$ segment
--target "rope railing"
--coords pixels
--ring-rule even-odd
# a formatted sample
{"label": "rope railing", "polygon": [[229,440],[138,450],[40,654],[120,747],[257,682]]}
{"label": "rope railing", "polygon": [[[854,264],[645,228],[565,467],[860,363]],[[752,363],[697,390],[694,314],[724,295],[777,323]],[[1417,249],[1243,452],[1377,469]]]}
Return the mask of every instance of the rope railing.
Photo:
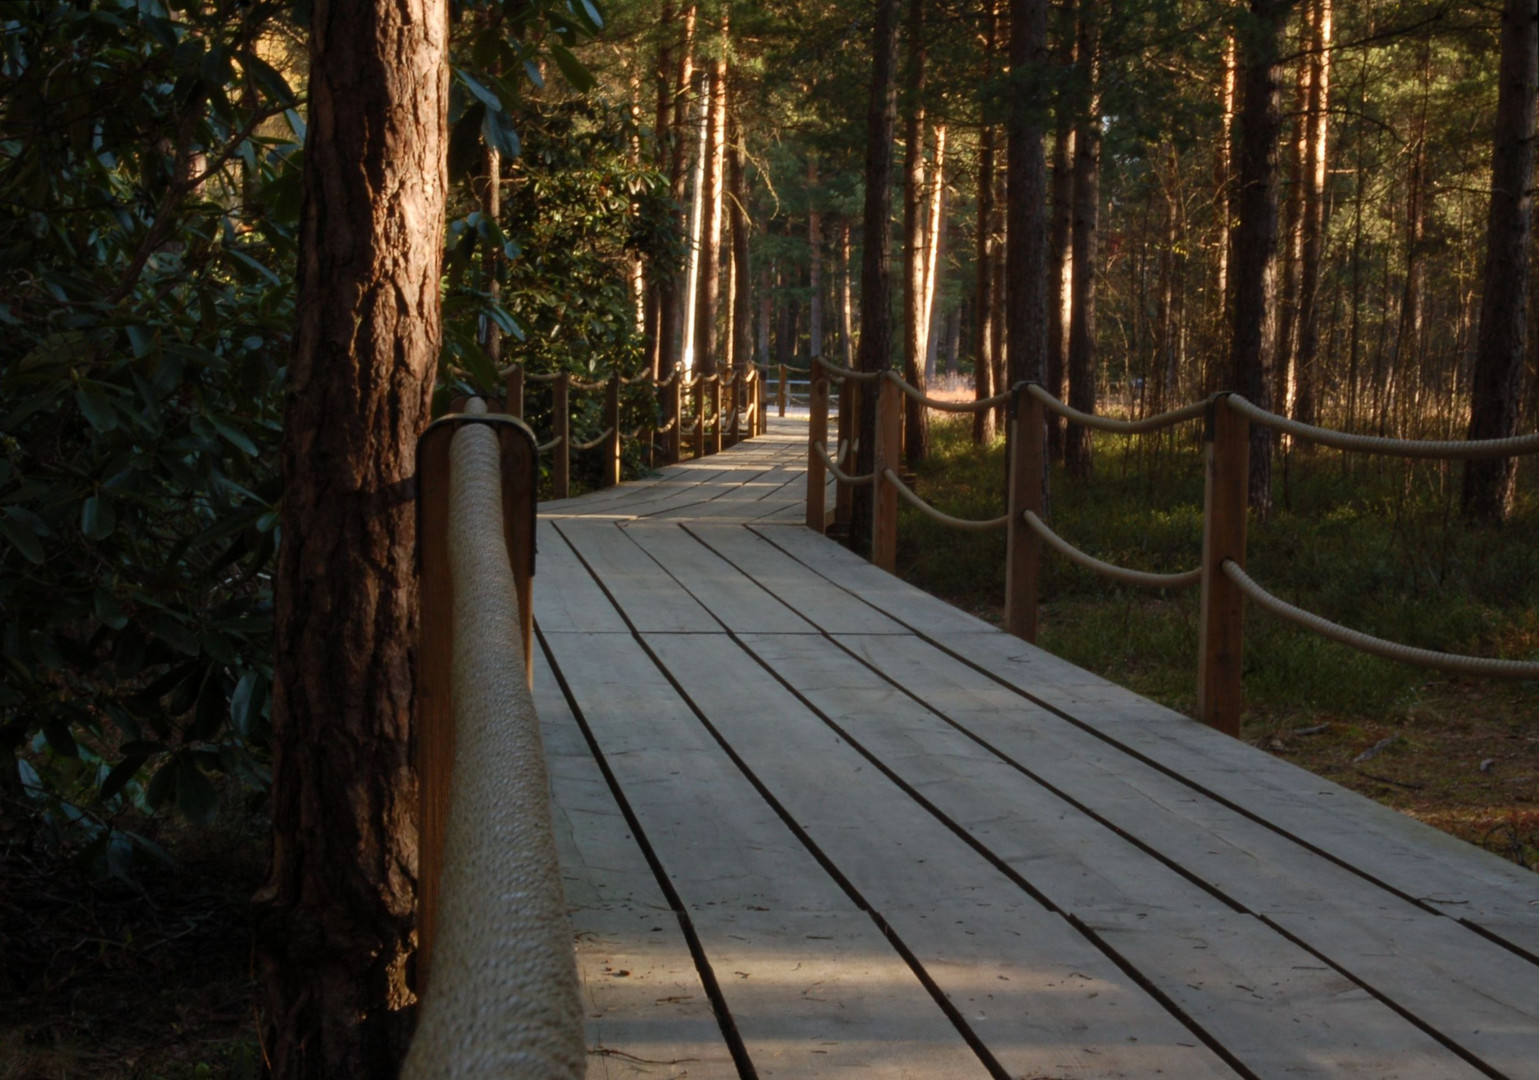
{"label": "rope railing", "polygon": [[539,724],[529,686],[529,589],[533,566],[533,478],[537,463],[532,432],[514,417],[486,415],[484,402],[471,400],[464,413],[435,422],[419,442],[418,476],[421,565],[417,740],[421,789],[417,987],[421,1000],[417,1028],[401,1075],[407,1080],[476,1076],[581,1077],[586,1069],[584,1022],[552,823]]}
{"label": "rope railing", "polygon": [[883,372],[863,372],[839,366],[829,361],[820,359],[818,365],[828,376],[859,383],[874,382],[882,378]]}
{"label": "rope railing", "polygon": [[1227,398],[1229,405],[1254,424],[1285,433],[1302,440],[1345,451],[1379,454],[1419,459],[1471,460],[1524,455],[1539,452],[1539,433],[1491,440],[1412,440],[1365,435],[1323,428],[1293,420],[1260,408],[1241,396],[1231,393]]}
{"label": "rope railing", "polygon": [[851,486],[867,486],[874,483],[876,476],[874,472],[856,476],[845,472],[829,457],[826,447],[821,444],[815,444],[813,448],[814,453],[818,456],[829,473],[842,483]]}
{"label": "rope railing", "polygon": [[[571,492],[571,454],[600,450],[599,487],[620,483],[622,442],[641,442],[647,464],[675,464],[685,456],[686,439],[693,443],[692,456],[701,457],[768,430],[762,405],[763,383],[756,370],[687,377],[678,365],[660,380],[649,371],[630,378],[613,371],[603,380],[586,380],[565,372],[534,374],[515,364],[503,370],[508,413],[523,417],[526,382],[550,385],[552,437],[538,448],[549,455],[552,497],[566,499]],[[583,443],[572,438],[571,391],[603,393],[603,433]],[[653,394],[665,421],[648,420],[629,432],[620,426],[622,397],[629,388],[646,387],[641,393]],[[697,420],[691,425],[685,420],[686,394]]]}
{"label": "rope railing", "polygon": [[1205,417],[1209,406],[1209,401],[1201,401],[1173,410],[1136,420],[1123,420],[1086,413],[1068,406],[1038,384],[1026,383],[1026,392],[1052,412],[1071,421],[1093,429],[1122,434],[1136,434],[1159,430],[1185,421]]}
{"label": "rope railing", "polygon": [[[1423,441],[1391,439],[1333,431],[1279,417],[1230,392],[1135,421],[1094,416],[1069,407],[1036,384],[1020,383],[1007,394],[951,410],[959,413],[1010,402],[1006,514],[982,521],[957,518],[924,501],[899,475],[904,397],[935,406],[936,402],[891,371],[878,375],[873,472],[855,477],[841,467],[855,416],[841,408],[838,461],[828,456],[830,384],[841,369],[820,360],[822,375],[811,382],[806,522],[821,533],[827,523],[825,476],[837,480],[835,524],[849,520],[850,495],[856,486],[873,485],[870,561],[892,572],[896,565],[899,500],[945,526],[972,531],[1006,527],[1006,626],[1010,632],[1031,642],[1036,638],[1040,555],[1043,544],[1077,565],[1128,585],[1169,590],[1201,585],[1196,718],[1236,736],[1243,704],[1243,613],[1246,600],[1312,632],[1381,657],[1454,673],[1517,679],[1539,679],[1539,662],[1458,655],[1397,644],[1347,628],[1275,598],[1246,576],[1244,567],[1251,427],[1256,424],[1341,450],[1427,459],[1461,460],[1539,453],[1539,434],[1475,441]],[[1055,533],[1044,521],[1045,431],[1048,411],[1099,430],[1125,434],[1153,432],[1202,417],[1207,461],[1201,565],[1181,573],[1155,573],[1122,567],[1087,554]]]}
{"label": "rope railing", "polygon": [[895,488],[900,497],[927,517],[950,527],[968,531],[989,531],[1007,526],[1009,519],[1008,514],[985,520],[962,519],[945,513],[927,502],[907,485],[895,471],[889,468],[883,470],[882,474],[884,479]]}
{"label": "rope railing", "polygon": [[998,394],[988,398],[957,402],[931,397],[904,379],[895,371],[890,370],[881,373],[896,385],[905,395],[931,409],[953,413],[978,413],[997,408],[1009,401],[1012,394],[1008,393]]}
{"label": "rope railing", "polygon": [[1122,583],[1143,587],[1169,589],[1189,587],[1200,583],[1202,575],[1201,566],[1190,571],[1175,573],[1158,573],[1135,570],[1103,561],[1073,546],[1051,529],[1034,511],[1027,510],[1023,512],[1024,521],[1050,546],[1071,562]]}
{"label": "rope railing", "polygon": [[1393,642],[1349,628],[1297,607],[1273,595],[1257,583],[1231,558],[1222,564],[1223,573],[1238,586],[1248,599],[1269,612],[1319,635],[1364,652],[1387,659],[1458,674],[1522,680],[1539,680],[1539,663],[1447,653]]}

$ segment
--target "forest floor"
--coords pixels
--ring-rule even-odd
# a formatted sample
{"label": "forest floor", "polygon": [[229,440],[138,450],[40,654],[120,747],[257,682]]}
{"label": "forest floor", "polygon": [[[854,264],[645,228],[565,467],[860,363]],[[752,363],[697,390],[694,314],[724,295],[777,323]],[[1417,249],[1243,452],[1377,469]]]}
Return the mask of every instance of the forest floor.
{"label": "forest floor", "polygon": [[256,1080],[262,1073],[257,1034],[258,985],[252,968],[251,898],[264,872],[265,839],[257,828],[228,820],[200,829],[169,819],[134,826],[174,856],[175,864],[142,863],[129,881],[108,876],[69,857],[68,852],[23,837],[20,826],[0,841],[0,1002],[0,1080]]}
{"label": "forest floor", "polygon": [[[1460,678],[1391,663],[1322,640],[1252,609],[1246,613],[1244,739],[1267,751],[1527,867],[1539,870],[1539,689],[1534,684]],[[1528,659],[1539,653],[1539,500],[1534,469],[1520,475],[1519,511],[1504,529],[1471,529],[1457,515],[1458,470],[1396,462],[1344,462],[1340,455],[1294,451],[1274,467],[1274,509],[1267,521],[1251,521],[1248,567],[1270,590],[1302,607],[1373,634],[1427,648]],[[1197,431],[1155,441],[1096,438],[1092,480],[1073,484],[1056,468],[1051,480],[1053,525],[1061,535],[1100,558],[1141,569],[1175,572],[1196,564],[1201,532],[1201,464]],[[1051,652],[1188,715],[1195,705],[1197,592],[1137,592],[1111,584],[1048,553],[1044,557],[1039,643]],[[1003,540],[997,535],[952,533],[905,509],[900,529],[900,575],[998,625],[1002,622]],[[918,471],[918,490],[956,516],[982,518],[998,515],[1003,447],[975,448],[968,422],[935,417],[932,458]]]}

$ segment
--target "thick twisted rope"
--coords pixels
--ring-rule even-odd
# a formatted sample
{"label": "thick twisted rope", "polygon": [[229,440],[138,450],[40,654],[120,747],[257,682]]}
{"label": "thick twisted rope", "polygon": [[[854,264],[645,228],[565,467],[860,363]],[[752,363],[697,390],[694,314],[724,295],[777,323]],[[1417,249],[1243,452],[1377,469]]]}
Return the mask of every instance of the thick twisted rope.
{"label": "thick twisted rope", "polygon": [[1121,567],[1096,558],[1070,544],[1056,533],[1033,511],[1026,510],[1021,517],[1046,543],[1070,561],[1095,572],[1126,584],[1154,588],[1183,588],[1198,584],[1201,579],[1201,568],[1179,573],[1153,573]]}
{"label": "thick twisted rope", "polygon": [[835,365],[825,360],[821,362],[821,367],[832,377],[850,380],[856,382],[874,382],[882,377],[883,372],[861,372]]}
{"label": "thick twisted rope", "polygon": [[826,469],[840,482],[849,486],[863,486],[873,484],[875,479],[875,473],[869,473],[862,476],[854,476],[845,472],[830,459],[825,445],[821,443],[814,443],[813,449],[823,463]]}
{"label": "thick twisted rope", "polygon": [[577,443],[572,444],[572,450],[581,452],[595,449],[614,433],[614,427],[610,426],[593,439],[587,442]]}
{"label": "thick twisted rope", "polygon": [[1267,611],[1327,638],[1377,656],[1410,664],[1461,674],[1525,680],[1539,679],[1539,662],[1528,662],[1445,653],[1392,642],[1345,627],[1303,610],[1272,595],[1253,580],[1232,560],[1225,560],[1222,567],[1224,572],[1248,598]]}
{"label": "thick twisted rope", "polygon": [[1002,515],[996,518],[981,520],[962,519],[944,513],[928,503],[905,484],[896,472],[886,468],[883,472],[884,479],[894,486],[900,496],[906,501],[928,517],[947,526],[969,531],[986,531],[1006,526],[1009,520],[1008,515]]}
{"label": "thick twisted rope", "polygon": [[1026,385],[1026,391],[1049,410],[1072,421],[1094,429],[1124,434],[1134,434],[1158,430],[1185,421],[1203,417],[1208,407],[1208,401],[1202,401],[1139,420],[1127,421],[1085,413],[1066,405],[1042,387],[1034,383]]}
{"label": "thick twisted rope", "polygon": [[560,373],[535,373],[525,372],[524,378],[527,382],[542,383],[555,383],[560,377]]}
{"label": "thick twisted rope", "polygon": [[677,426],[679,418],[675,416],[669,420],[666,424],[655,429],[656,435],[664,435],[672,432]]}
{"label": "thick twisted rope", "polygon": [[1003,393],[984,399],[959,402],[948,401],[928,396],[900,376],[897,372],[888,370],[882,374],[895,384],[907,396],[934,410],[955,413],[977,413],[995,408],[1007,402],[1010,397],[1010,393]]}
{"label": "thick twisted rope", "polygon": [[1492,440],[1409,440],[1363,435],[1326,429],[1306,424],[1263,410],[1239,395],[1232,394],[1227,397],[1230,406],[1256,424],[1289,434],[1300,439],[1342,450],[1424,459],[1465,460],[1523,455],[1539,452],[1539,433]]}
{"label": "thick twisted rope", "polygon": [[538,453],[545,453],[561,445],[564,440],[563,436],[556,436],[548,442],[543,444],[539,444],[536,448]]}
{"label": "thick twisted rope", "polygon": [[455,746],[433,969],[402,1080],[445,1080],[476,1077],[577,1078],[587,1069],[583,1016],[549,807],[549,796],[537,716],[525,676],[518,598],[504,536],[498,435],[484,426],[468,425],[453,435],[448,540],[454,594],[452,691]]}
{"label": "thick twisted rope", "polygon": [[571,376],[569,385],[574,389],[582,391],[595,391],[605,389],[608,383],[607,379],[588,381]]}

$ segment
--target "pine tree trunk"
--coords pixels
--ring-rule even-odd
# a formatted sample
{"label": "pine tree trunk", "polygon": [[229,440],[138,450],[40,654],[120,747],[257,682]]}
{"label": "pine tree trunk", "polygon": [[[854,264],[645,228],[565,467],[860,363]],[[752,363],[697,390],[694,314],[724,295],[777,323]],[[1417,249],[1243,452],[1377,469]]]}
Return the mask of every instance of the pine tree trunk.
{"label": "pine tree trunk", "polygon": [[720,304],[721,244],[724,203],[724,153],[726,138],[726,101],[728,24],[727,13],[723,7],[720,49],[710,76],[706,120],[706,137],[702,152],[701,193],[698,288],[695,299],[694,364],[696,370],[707,375],[716,373],[718,366],[718,320]]}
{"label": "pine tree trunk", "polygon": [[[904,204],[903,208],[904,338],[904,378],[922,391],[926,387],[923,373],[925,261],[927,244],[923,200],[926,176],[925,155],[925,17],[923,0],[909,0],[907,35],[908,53],[903,99],[906,115]],[[911,469],[917,466],[928,452],[928,413],[920,402],[905,396],[904,460]]]}
{"label": "pine tree trunk", "polygon": [[[672,40],[675,11],[671,0],[664,0],[659,19],[659,45],[653,77],[656,93],[653,135],[656,166],[661,173],[669,174],[671,159],[671,125],[673,98],[673,57]],[[664,375],[663,329],[665,306],[675,302],[672,280],[677,268],[654,259],[647,275],[647,302],[644,347],[649,369],[656,378]]]}
{"label": "pine tree trunk", "polygon": [[[1011,385],[1028,380],[1041,381],[1045,374],[1046,176],[1042,129],[1038,117],[1018,103],[1009,116],[1007,154],[1007,203],[1006,306],[1008,378]],[[1045,64],[1047,45],[1047,0],[1011,0],[1010,64],[1014,72]]]}
{"label": "pine tree trunk", "polygon": [[[1067,370],[1068,331],[1071,313],[1074,130],[1072,110],[1065,100],[1060,99],[1056,124],[1052,174],[1052,208],[1048,255],[1046,316],[1048,321],[1045,389],[1062,401],[1066,395],[1065,386]],[[1050,461],[1062,461],[1064,454],[1065,423],[1056,413],[1049,413],[1047,420],[1047,446]],[[1067,70],[1073,63],[1073,27],[1072,8],[1066,4],[1059,10],[1066,12],[1063,20],[1069,24],[1061,33],[1060,64]]]}
{"label": "pine tree trunk", "polygon": [[410,972],[417,882],[417,786],[411,758],[416,610],[414,471],[416,438],[426,423],[441,341],[440,278],[447,178],[448,13],[446,0],[323,0],[314,7],[297,290],[297,321],[285,399],[281,541],[276,583],[271,876],[259,897],[258,959],[266,985],[265,1049],[278,1080],[395,1076],[412,1028]]}
{"label": "pine tree trunk", "polygon": [[921,339],[924,343],[924,357],[923,372],[926,384],[933,376],[939,336],[935,330],[936,303],[938,292],[938,278],[944,255],[945,237],[945,170],[947,135],[947,125],[937,124],[935,128],[935,147],[930,188],[923,287],[921,303],[922,325]]}
{"label": "pine tree trunk", "polygon": [[1328,134],[1333,10],[1331,0],[1312,0],[1315,11],[1311,20],[1312,71],[1308,107],[1309,132],[1306,159],[1308,164],[1304,200],[1297,346],[1295,359],[1296,385],[1293,414],[1296,419],[1309,424],[1316,423],[1316,369],[1319,346],[1319,287],[1322,252],[1326,231],[1326,185],[1328,177]]}
{"label": "pine tree trunk", "polygon": [[[1276,306],[1278,238],[1279,64],[1291,0],[1250,0],[1251,25],[1242,37],[1236,203],[1238,214],[1230,266],[1230,288],[1233,305],[1231,345],[1231,388],[1262,408],[1271,408],[1270,377],[1275,357],[1277,329]],[[1255,427],[1251,435],[1249,503],[1265,517],[1271,506],[1271,435],[1265,428]]]}
{"label": "pine tree trunk", "polygon": [[823,243],[822,216],[817,207],[817,197],[818,173],[816,155],[808,159],[807,176],[809,204],[808,220],[809,276],[809,356],[821,358],[823,335],[822,253]]}
{"label": "pine tree trunk", "polygon": [[[897,100],[897,48],[899,13],[898,0],[878,0],[872,36],[873,68],[867,114],[861,296],[861,326],[856,368],[870,373],[887,369],[891,356],[891,273],[889,245]],[[863,474],[874,469],[875,394],[867,385],[845,384],[855,403],[857,450],[854,473]],[[854,551],[869,551],[872,521],[872,488],[859,486],[853,490],[848,544]]]}
{"label": "pine tree trunk", "polygon": [[732,261],[736,286],[732,301],[732,361],[738,369],[746,370],[752,366],[752,299],[750,285],[752,280],[751,253],[751,224],[748,214],[748,199],[746,137],[741,127],[733,82],[728,80],[730,137],[728,182],[731,193],[730,208]]}
{"label": "pine tree trunk", "polygon": [[854,312],[852,282],[851,231],[848,217],[840,220],[839,260],[840,288],[840,365],[849,368],[853,367],[855,334],[854,327]]}
{"label": "pine tree trunk", "polygon": [[[1271,397],[1279,414],[1290,415],[1294,392],[1294,355],[1296,339],[1296,322],[1301,271],[1304,202],[1308,162],[1307,151],[1309,135],[1308,103],[1312,95],[1309,45],[1312,35],[1313,3],[1305,0],[1298,40],[1294,97],[1287,151],[1287,171],[1279,182],[1286,182],[1286,197],[1283,201],[1279,259],[1278,335],[1272,375]],[[1274,432],[1274,441],[1281,445],[1281,435]]]}
{"label": "pine tree trunk", "polygon": [[[995,394],[994,367],[997,312],[995,305],[994,269],[995,191],[995,127],[985,124],[980,132],[976,192],[977,213],[975,255],[975,351],[974,366],[975,400],[984,400]],[[994,409],[974,413],[973,436],[975,444],[986,445],[994,439]],[[990,54],[997,34],[997,12],[991,4],[990,19]]]}
{"label": "pine tree trunk", "polygon": [[[1080,94],[1085,108],[1076,129],[1073,180],[1071,306],[1067,363],[1069,406],[1085,413],[1096,412],[1095,317],[1095,287],[1099,193],[1100,118],[1097,97],[1099,37],[1096,14],[1089,3],[1080,4],[1076,69],[1084,83]],[[1088,480],[1092,471],[1092,444],[1090,431],[1081,424],[1067,426],[1064,444],[1066,475],[1075,480]]]}
{"label": "pine tree trunk", "polygon": [[[670,98],[671,112],[668,141],[670,197],[678,208],[673,221],[674,235],[682,242],[691,229],[684,209],[689,177],[689,152],[693,142],[693,126],[690,122],[690,91],[694,81],[694,63],[693,58],[697,13],[696,4],[685,7],[680,29]],[[684,290],[682,286],[682,267],[675,266],[659,273],[659,365],[663,373],[671,371],[682,359],[681,340],[684,335]],[[665,61],[660,55],[659,65]]]}
{"label": "pine tree trunk", "polygon": [[[1529,267],[1527,260],[1533,204],[1536,87],[1539,83],[1539,8],[1533,0],[1507,0],[1503,14],[1497,119],[1492,158],[1492,180],[1479,333],[1471,397],[1470,439],[1504,438],[1515,434],[1527,331],[1526,308]],[[1466,462],[1462,495],[1462,508],[1469,520],[1503,522],[1510,510],[1514,491],[1515,459]]]}
{"label": "pine tree trunk", "polygon": [[1205,354],[1203,385],[1204,397],[1213,393],[1226,378],[1220,356],[1227,352],[1232,320],[1230,305],[1229,282],[1236,200],[1233,158],[1237,80],[1237,48],[1235,36],[1231,33],[1227,39],[1223,70],[1220,83],[1221,124],[1215,152],[1213,210],[1217,228],[1215,247],[1216,265],[1212,286],[1213,302],[1210,309],[1212,340]]}

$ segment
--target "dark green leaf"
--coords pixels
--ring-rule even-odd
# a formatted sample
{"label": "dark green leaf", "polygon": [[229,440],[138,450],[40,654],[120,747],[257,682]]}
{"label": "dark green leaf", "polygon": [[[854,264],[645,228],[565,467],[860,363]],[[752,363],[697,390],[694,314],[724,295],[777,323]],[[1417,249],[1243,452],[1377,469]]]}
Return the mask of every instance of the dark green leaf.
{"label": "dark green leaf", "polygon": [[100,798],[107,800],[118,794],[139,772],[148,758],[140,755],[127,756],[113,768],[100,788]]}
{"label": "dark green leaf", "polygon": [[228,441],[249,456],[257,456],[258,450],[254,443],[243,433],[228,422],[210,413],[206,418],[218,433]]}
{"label": "dark green leaf", "polygon": [[211,782],[189,755],[179,755],[174,759],[177,763],[176,780],[176,799],[178,807],[186,817],[198,824],[207,824],[211,822],[217,809],[217,794]]}
{"label": "dark green leaf", "polygon": [[486,105],[489,111],[500,112],[503,107],[499,97],[462,68],[455,68],[455,73],[462,84],[475,96]]}
{"label": "dark green leaf", "polygon": [[488,108],[485,112],[482,125],[482,134],[488,144],[506,159],[517,159],[522,153],[520,140],[507,114],[501,111]]}
{"label": "dark green leaf", "polygon": [[551,54],[567,80],[577,92],[585,93],[595,86],[595,78],[580,61],[564,46],[553,42],[550,46]]}
{"label": "dark green leaf", "polygon": [[41,565],[44,561],[44,552],[41,544],[29,525],[9,515],[0,516],[0,534],[25,558],[32,563]]}
{"label": "dark green leaf", "polygon": [[114,530],[116,522],[115,514],[111,502],[99,495],[92,495],[85,500],[82,506],[81,529],[86,537],[95,541],[103,540],[110,536]]}
{"label": "dark green leaf", "polygon": [[82,380],[76,394],[76,399],[81,411],[93,428],[100,432],[110,431],[117,427],[118,419],[106,394],[99,384]]}

